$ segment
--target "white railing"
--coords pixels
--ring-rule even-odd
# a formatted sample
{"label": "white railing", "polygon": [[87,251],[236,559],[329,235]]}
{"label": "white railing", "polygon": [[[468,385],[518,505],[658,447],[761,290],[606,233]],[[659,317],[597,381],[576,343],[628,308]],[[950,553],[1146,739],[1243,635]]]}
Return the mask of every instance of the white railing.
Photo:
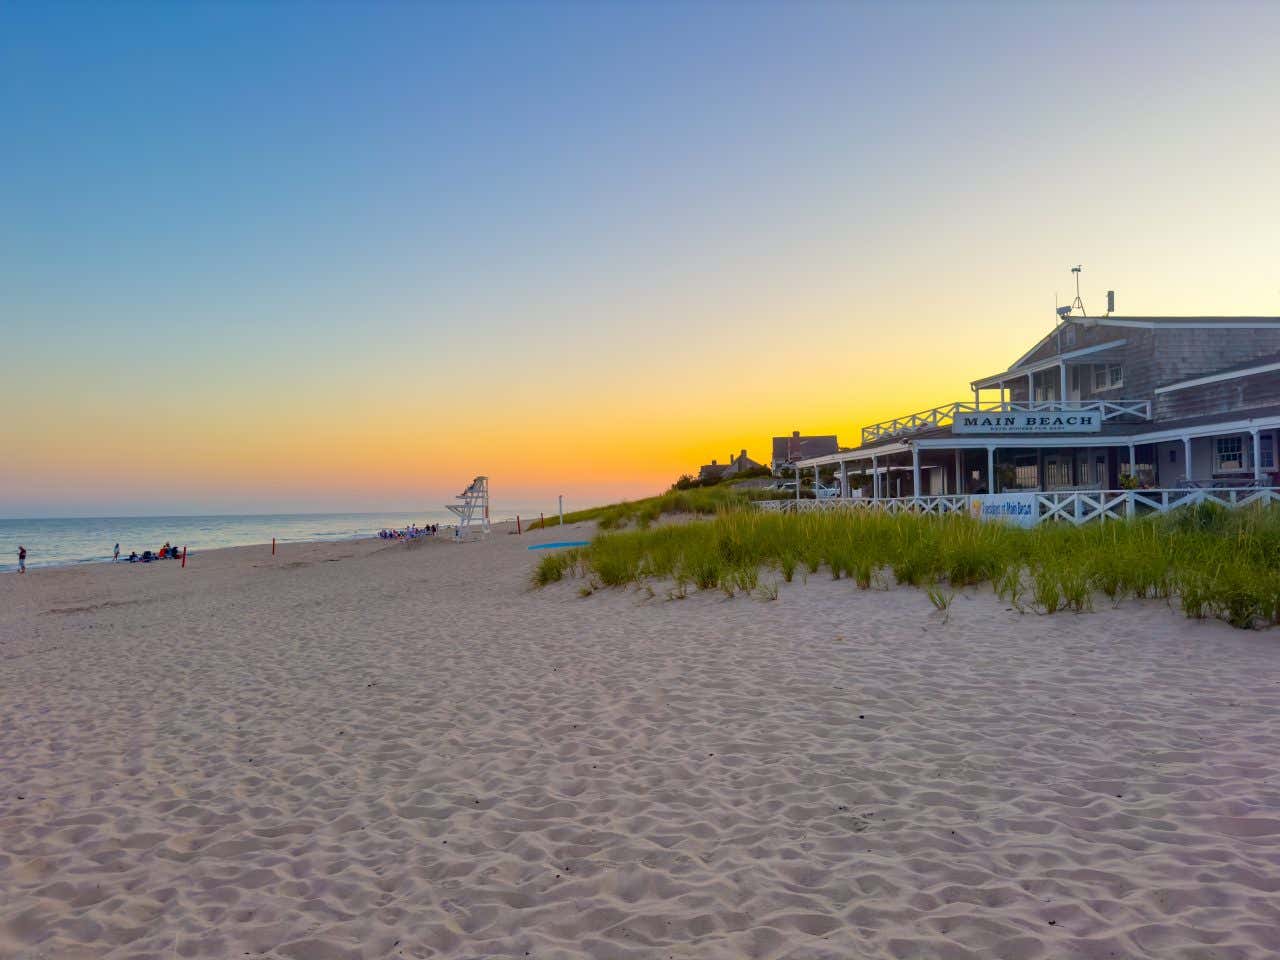
{"label": "white railing", "polygon": [[860,512],[875,511],[893,513],[920,513],[942,515],[955,512],[965,513],[972,498],[968,495],[945,495],[914,498],[864,498],[792,499],[756,501],[757,508],[766,512],[799,513],[833,511]]}
{"label": "white railing", "polygon": [[[1237,508],[1251,505],[1280,503],[1280,487],[1234,487],[1228,488],[1130,490],[1090,490],[1027,492],[1035,500],[1035,524],[1046,522],[1067,522],[1077,525],[1096,520],[1119,520],[1153,514],[1164,514],[1181,507],[1205,503],[1215,503],[1227,508]],[[875,511],[893,514],[906,513],[942,515],[969,512],[974,501],[981,501],[984,495],[944,495],[913,498],[836,498],[820,500],[790,499],[757,502],[757,508],[766,512],[799,513],[834,511]]]}
{"label": "white railing", "polygon": [[1151,415],[1150,401],[1132,400],[1102,400],[1064,401],[1048,400],[1044,401],[1021,401],[985,402],[959,401],[862,428],[862,443],[865,444],[929,428],[946,426],[952,423],[957,415],[982,413],[1097,412],[1104,421],[1125,417],[1149,420]]}
{"label": "white railing", "polygon": [[1229,508],[1280,502],[1280,489],[1272,487],[1232,487],[1228,488],[1194,488],[1135,490],[1110,490],[1037,493],[1038,522],[1061,521],[1079,524],[1095,520],[1122,519],[1151,514],[1164,514],[1181,507],[1207,503],[1213,503]]}

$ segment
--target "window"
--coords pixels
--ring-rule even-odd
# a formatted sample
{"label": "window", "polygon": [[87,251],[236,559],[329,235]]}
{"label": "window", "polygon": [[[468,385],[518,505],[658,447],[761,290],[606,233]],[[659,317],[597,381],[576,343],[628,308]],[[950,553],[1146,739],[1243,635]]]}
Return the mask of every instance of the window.
{"label": "window", "polygon": [[1216,438],[1214,468],[1215,472],[1239,472],[1244,470],[1243,453],[1243,442],[1241,436]]}
{"label": "window", "polygon": [[1056,457],[1046,457],[1045,466],[1045,477],[1046,489],[1058,489],[1070,487],[1072,483],[1072,460],[1067,457]]}
{"label": "window", "polygon": [[1064,335],[1066,346],[1074,346],[1076,343],[1076,329],[1073,323],[1066,328]]}
{"label": "window", "polygon": [[1123,366],[1119,364],[1094,364],[1093,369],[1093,388],[1095,392],[1111,389],[1123,386],[1124,379],[1123,372]]}
{"label": "window", "polygon": [[1273,442],[1273,434],[1263,434],[1259,436],[1260,448],[1260,466],[1265,470],[1273,470],[1275,464]]}
{"label": "window", "polygon": [[1015,476],[1014,487],[1021,489],[1034,489],[1038,487],[1039,483],[1038,458],[1034,457],[1020,456],[1014,459]]}

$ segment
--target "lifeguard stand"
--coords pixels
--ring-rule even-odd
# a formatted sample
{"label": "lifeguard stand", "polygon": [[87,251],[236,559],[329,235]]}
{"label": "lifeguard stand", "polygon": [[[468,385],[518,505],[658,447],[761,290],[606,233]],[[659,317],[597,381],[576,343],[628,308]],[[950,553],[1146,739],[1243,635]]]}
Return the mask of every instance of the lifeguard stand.
{"label": "lifeguard stand", "polygon": [[459,540],[469,538],[473,531],[485,536],[490,532],[489,501],[487,476],[477,476],[465,490],[456,497],[462,503],[445,505],[459,518],[455,538]]}

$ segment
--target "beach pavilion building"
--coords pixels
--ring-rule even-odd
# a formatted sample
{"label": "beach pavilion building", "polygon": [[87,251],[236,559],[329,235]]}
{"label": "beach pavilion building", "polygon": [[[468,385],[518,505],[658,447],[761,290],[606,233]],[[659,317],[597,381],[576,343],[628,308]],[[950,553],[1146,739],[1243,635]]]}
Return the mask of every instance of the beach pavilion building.
{"label": "beach pavilion building", "polygon": [[934,511],[1003,509],[1016,502],[1033,523],[1046,518],[1079,520],[1126,515],[1211,498],[1228,504],[1276,499],[1277,444],[1280,431],[1280,317],[1107,317],[1069,316],[1005,370],[980,376],[971,382],[972,397],[864,427],[858,448],[795,460],[793,470],[833,471],[840,484],[840,502],[889,508]]}

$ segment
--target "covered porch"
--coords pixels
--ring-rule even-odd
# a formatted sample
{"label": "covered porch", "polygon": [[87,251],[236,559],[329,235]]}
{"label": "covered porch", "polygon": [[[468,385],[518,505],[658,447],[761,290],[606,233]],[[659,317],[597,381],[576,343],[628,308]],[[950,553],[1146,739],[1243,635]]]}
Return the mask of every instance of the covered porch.
{"label": "covered porch", "polygon": [[915,436],[885,441],[796,463],[797,480],[808,470],[819,483],[825,474],[837,499],[862,498],[871,499],[1022,492],[1062,492],[1129,488],[1160,489],[1256,487],[1280,485],[1276,456],[1280,450],[1280,416],[1237,422],[1189,423],[1154,432],[1144,424],[1108,423],[1103,433],[1086,435],[955,435],[942,428],[918,431]]}

